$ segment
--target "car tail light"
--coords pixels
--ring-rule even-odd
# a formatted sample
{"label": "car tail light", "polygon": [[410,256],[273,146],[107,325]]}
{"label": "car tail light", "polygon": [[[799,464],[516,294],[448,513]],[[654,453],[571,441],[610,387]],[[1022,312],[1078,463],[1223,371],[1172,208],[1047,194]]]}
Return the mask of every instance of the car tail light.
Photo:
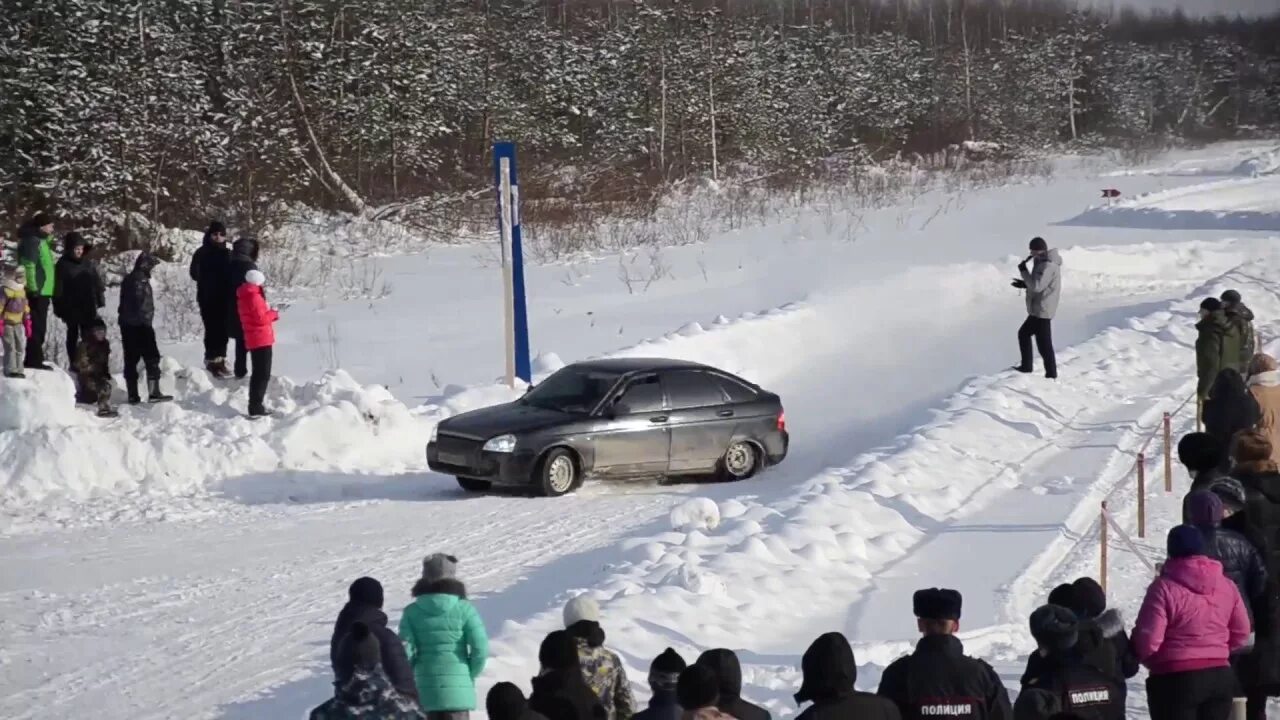
{"label": "car tail light", "polygon": [[780,431],[785,431],[786,429],[785,411],[780,411],[777,417],[777,429]]}

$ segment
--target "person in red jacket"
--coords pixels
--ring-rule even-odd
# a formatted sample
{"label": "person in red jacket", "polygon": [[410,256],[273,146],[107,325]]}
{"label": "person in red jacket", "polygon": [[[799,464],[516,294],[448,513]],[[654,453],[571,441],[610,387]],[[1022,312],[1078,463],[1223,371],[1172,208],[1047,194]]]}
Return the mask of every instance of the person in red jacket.
{"label": "person in red jacket", "polygon": [[252,372],[250,377],[248,410],[250,417],[260,417],[270,415],[263,403],[267,386],[271,375],[272,349],[275,340],[273,324],[280,318],[278,312],[267,304],[263,288],[265,277],[261,271],[255,269],[246,273],[245,282],[239,286],[236,292],[238,314],[243,330],[244,343],[252,362]]}

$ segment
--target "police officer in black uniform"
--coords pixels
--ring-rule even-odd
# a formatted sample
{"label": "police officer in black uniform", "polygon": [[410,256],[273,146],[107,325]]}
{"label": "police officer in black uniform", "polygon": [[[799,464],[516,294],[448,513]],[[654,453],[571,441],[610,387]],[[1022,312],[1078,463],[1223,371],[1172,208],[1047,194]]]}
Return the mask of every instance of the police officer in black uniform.
{"label": "police officer in black uniform", "polygon": [[955,637],[961,616],[962,596],[955,590],[935,588],[917,591],[913,599],[914,611],[922,637],[912,655],[898,659],[884,671],[878,693],[894,702],[905,720],[1012,720],[1013,714],[1007,691],[995,671],[985,662],[965,656],[961,642]]}
{"label": "police officer in black uniform", "polygon": [[1049,720],[1055,713],[1068,712],[1084,720],[1125,720],[1123,682],[1112,672],[1105,672],[1087,661],[1078,646],[1079,628],[1076,614],[1065,607],[1050,604],[1037,609],[1030,617],[1031,634],[1037,642],[1040,659],[1033,677],[1024,678],[1023,688],[1014,707],[1018,720]]}

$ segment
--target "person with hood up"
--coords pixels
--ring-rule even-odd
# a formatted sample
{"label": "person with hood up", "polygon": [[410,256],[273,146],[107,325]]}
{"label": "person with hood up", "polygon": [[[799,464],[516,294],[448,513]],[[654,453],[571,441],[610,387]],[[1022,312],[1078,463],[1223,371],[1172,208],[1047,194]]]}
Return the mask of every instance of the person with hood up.
{"label": "person with hood up", "polygon": [[532,691],[529,702],[530,708],[551,720],[607,720],[607,712],[597,696],[584,679],[578,656],[578,642],[568,631],[552,631],[543,641],[539,650],[540,674],[532,680]]}
{"label": "person with hood up", "polygon": [[1033,612],[1029,622],[1031,633],[1037,644],[1036,656],[1040,658],[1038,670],[1034,677],[1023,677],[1022,690],[1014,706],[1015,720],[1047,720],[1055,712],[1071,711],[1088,720],[1125,720],[1125,702],[1124,681],[1117,675],[1099,670],[1083,656],[1078,646],[1080,620],[1074,610],[1050,603]]}
{"label": "person with hood up", "polygon": [[1280,588],[1276,587],[1280,574],[1280,472],[1272,459],[1273,449],[1267,435],[1256,430],[1239,433],[1233,443],[1232,456],[1235,462],[1232,473],[1244,489],[1244,509],[1224,520],[1224,526],[1241,532],[1261,554],[1268,578],[1264,601],[1254,608],[1255,645],[1251,651],[1236,662],[1236,669],[1247,699],[1247,716],[1252,720],[1265,718],[1267,698],[1280,696]]}
{"label": "person with hood up", "polygon": [[1238,328],[1233,327],[1228,321],[1221,301],[1213,297],[1202,300],[1196,325],[1197,337],[1195,344],[1198,385],[1197,390],[1199,401],[1204,402],[1210,397],[1212,388],[1220,372],[1224,369],[1237,367],[1241,343]]}
{"label": "person with hood up", "polygon": [[77,402],[98,404],[98,417],[109,418],[118,416],[118,412],[111,405],[112,380],[109,368],[110,346],[107,336],[105,323],[100,318],[90,328],[87,336],[79,343],[73,365],[75,369],[78,389]]}
{"label": "person with hood up", "polygon": [[1236,586],[1245,604],[1249,617],[1253,619],[1253,608],[1261,606],[1265,601],[1267,574],[1260,552],[1241,533],[1221,527],[1224,516],[1224,506],[1220,497],[1209,490],[1201,490],[1189,495],[1191,520],[1190,524],[1200,532],[1204,541],[1205,555],[1220,562],[1226,575]]}
{"label": "person with hood up", "polygon": [[149,252],[142,252],[136,259],[133,270],[125,277],[121,285],[118,316],[124,355],[124,374],[129,404],[137,404],[141,402],[138,385],[139,378],[137,368],[138,362],[143,361],[146,370],[149,402],[154,403],[173,400],[172,396],[162,392],[160,388],[160,355],[153,326],[154,316],[154,302],[151,284],[151,273],[159,262]]}
{"label": "person with hood up", "polygon": [[31,331],[31,315],[25,287],[25,269],[20,265],[12,269],[3,284],[3,301],[0,305],[0,341],[3,345],[5,376],[11,378],[24,378],[23,365],[25,359],[26,343]]}
{"label": "person with hood up", "polygon": [[487,633],[478,612],[466,598],[465,586],[456,578],[457,558],[437,552],[424,558],[422,576],[413,587],[414,602],[404,610],[398,631],[414,671],[421,706],[432,720],[465,720],[476,707],[475,681],[484,669],[488,654]]}
{"label": "person with hood up", "polygon": [[[48,370],[44,355],[49,309],[56,290],[55,260],[52,249],[54,242],[54,222],[46,213],[38,213],[19,229],[17,253],[25,274],[27,297],[30,306],[32,321],[32,333],[27,343],[24,367],[30,369]],[[70,355],[68,361],[74,361],[75,355]]]}
{"label": "person with hood up", "polygon": [[695,663],[684,670],[679,677],[677,685],[677,697],[680,705],[684,711],[681,716],[682,720],[739,720],[716,707],[718,696],[718,679],[711,669]]}
{"label": "person with hood up", "polygon": [[228,319],[227,330],[231,339],[235,340],[234,377],[241,380],[248,375],[248,350],[245,344],[245,338],[240,316],[237,310],[238,290],[247,280],[248,272],[258,270],[257,262],[259,251],[259,242],[251,237],[241,237],[234,241],[228,267],[226,296]]}
{"label": "person with hood up", "polygon": [[377,639],[380,649],[380,663],[389,680],[401,695],[418,701],[418,694],[413,671],[404,647],[396,633],[389,629],[387,616],[383,611],[384,589],[375,578],[361,577],[349,586],[349,600],[340,611],[335,622],[331,638],[330,655],[336,685],[342,686],[351,675],[354,669],[339,651],[342,638],[348,634],[355,623],[364,623]]}
{"label": "person with hood up", "polygon": [[206,370],[216,377],[224,379],[232,374],[226,364],[226,353],[229,340],[229,325],[231,313],[227,306],[235,297],[226,292],[231,283],[231,251],[226,241],[227,231],[223,222],[214,220],[210,222],[205,231],[202,244],[193,254],[188,273],[197,286],[197,301],[204,330],[204,358]]}
{"label": "person with hood up", "polygon": [[600,624],[600,611],[597,601],[584,594],[571,599],[564,608],[563,617],[565,628],[577,641],[579,661],[586,681],[599,698],[608,713],[608,720],[629,720],[635,712],[635,702],[625,668],[619,656],[604,646],[605,633]]}
{"label": "person with hood up", "polygon": [[259,271],[255,269],[248,272],[244,283],[240,285],[237,294],[237,305],[240,319],[241,337],[239,347],[246,348],[253,360],[253,373],[250,379],[248,413],[250,417],[260,417],[270,415],[264,404],[265,395],[270,380],[274,340],[274,324],[279,318],[279,313],[267,304],[263,287],[266,277]]}
{"label": "person with hood up", "polygon": [[[897,706],[891,701],[873,694],[856,691],[857,666],[852,648],[845,636],[837,632],[831,632],[820,636],[811,644],[802,657],[801,667],[803,675],[801,687],[794,696],[798,705],[813,703],[799,715],[797,720],[899,720],[902,716]],[[724,710],[724,703],[721,697],[720,707]]]}
{"label": "person with hood up", "polygon": [[719,679],[719,698],[716,707],[739,720],[770,720],[770,714],[763,708],[741,699],[742,681],[741,665],[737,656],[732,650],[720,648],[706,651],[697,659],[696,663],[711,669]]}
{"label": "person with hood up", "polygon": [[679,720],[682,712],[676,693],[677,685],[680,674],[687,668],[684,658],[671,648],[667,648],[651,662],[648,679],[652,694],[647,708],[633,715],[634,720]]}
{"label": "person with hood up", "polygon": [[1280,462],[1280,365],[1271,355],[1260,353],[1253,356],[1249,365],[1248,388],[1259,408],[1259,420],[1256,427],[1270,438],[1273,449],[1272,462]]}
{"label": "person with hood up", "polygon": [[1227,445],[1223,445],[1216,437],[1204,432],[1195,432],[1184,435],[1178,442],[1177,451],[1179,461],[1186,469],[1192,480],[1188,493],[1184,497],[1182,507],[1182,524],[1189,524],[1190,520],[1189,496],[1192,492],[1209,489],[1221,479],[1227,477],[1226,469],[1231,464]]}
{"label": "person with hood up", "polygon": [[310,713],[310,720],[421,720],[425,717],[413,699],[400,693],[387,677],[381,665],[381,658],[384,651],[376,634],[364,622],[354,622],[338,643],[336,653],[340,663],[352,670],[341,682],[335,684],[335,696]]}
{"label": "person with hood up", "polygon": [[1253,324],[1254,314],[1242,301],[1241,295],[1237,290],[1231,289],[1222,293],[1220,297],[1228,323],[1233,327],[1240,340],[1238,360],[1233,366],[1242,374],[1247,373],[1249,365],[1256,351],[1256,334]]}
{"label": "person with hood up", "polygon": [[[1127,691],[1124,680],[1137,674],[1139,665],[1131,649],[1122,618],[1117,610],[1107,610],[1105,597],[1097,583],[1090,578],[1081,578],[1073,583],[1059,585],[1048,596],[1048,605],[1070,609],[1076,618],[1073,652],[1083,662],[1117,681],[1118,691],[1123,698]],[[1047,661],[1045,653],[1037,652],[1029,656],[1021,682],[1024,687],[1033,679],[1044,675]]]}
{"label": "person with hood up", "polygon": [[492,687],[486,697],[486,710],[489,720],[548,720],[544,716],[530,709],[528,702],[520,688],[509,682],[499,682]]}
{"label": "person with hood up", "polygon": [[[1061,259],[1057,250],[1050,250],[1045,239],[1036,236],[1029,243],[1030,255],[1017,266],[1021,277],[1014,280],[1013,287],[1025,290],[1028,317],[1018,331],[1018,337],[1021,359],[1015,370],[1024,373],[1033,373],[1032,338],[1044,364],[1045,376],[1050,379],[1057,379],[1056,358],[1052,340],[1051,322],[1057,311],[1061,290]],[[1028,269],[1029,261],[1033,265]]]}
{"label": "person with hood up", "polygon": [[1209,397],[1203,404],[1202,415],[1205,432],[1214,437],[1222,447],[1230,447],[1232,439],[1238,431],[1256,428],[1261,417],[1259,407],[1254,397],[1249,391],[1241,374],[1233,368],[1225,368],[1219,372],[1210,390]]}
{"label": "person with hood up", "polygon": [[1112,645],[1117,661],[1116,668],[1119,672],[1121,678],[1127,680],[1137,675],[1141,667],[1133,650],[1123,617],[1118,609],[1108,607],[1106,593],[1098,582],[1090,577],[1081,577],[1072,582],[1073,596],[1076,604],[1071,608],[1082,621],[1081,626],[1087,633],[1092,627],[1100,631],[1102,638]]}
{"label": "person with hood up", "polygon": [[1167,538],[1168,559],[1148,589],[1131,638],[1136,654],[1150,672],[1146,683],[1151,720],[1180,720],[1184,718],[1218,718],[1226,720],[1231,710],[1237,681],[1230,665],[1230,656],[1247,646],[1251,626],[1244,602],[1234,584],[1224,575],[1221,563],[1206,556],[1202,534],[1193,527],[1184,525],[1173,528]]}
{"label": "person with hood up", "polygon": [[66,327],[66,347],[68,359],[74,358],[80,338],[88,334],[89,329],[99,318],[98,303],[101,280],[96,269],[86,256],[87,243],[79,233],[71,232],[65,236],[63,253],[55,266],[55,294],[52,300],[54,315],[63,321]]}
{"label": "person with hood up", "polygon": [[962,597],[956,590],[931,588],[915,592],[913,599],[913,608],[922,637],[913,654],[900,658],[889,665],[882,675],[878,694],[894,702],[903,717],[910,720],[938,716],[969,717],[984,720],[1006,720],[1012,717],[1012,709],[1006,688],[994,669],[984,661],[965,656],[962,642],[955,636],[960,628]]}

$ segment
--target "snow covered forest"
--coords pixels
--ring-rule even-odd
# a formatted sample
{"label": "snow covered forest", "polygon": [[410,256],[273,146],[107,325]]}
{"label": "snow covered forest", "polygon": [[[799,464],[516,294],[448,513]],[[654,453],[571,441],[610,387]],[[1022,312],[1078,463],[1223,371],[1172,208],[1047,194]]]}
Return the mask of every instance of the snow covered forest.
{"label": "snow covered forest", "polygon": [[1181,15],[1087,14],[1053,0],[715,0],[636,2],[600,0],[8,0],[0,45],[0,226],[13,226],[34,209],[53,209],[64,219],[127,243],[122,220],[132,212],[167,226],[195,228],[214,215],[251,229],[263,226],[282,202],[395,219],[421,227],[454,226],[469,215],[491,219],[489,146],[496,137],[520,142],[525,198],[605,202],[652,198],[690,176],[803,183],[897,155],[942,164],[946,148],[964,140],[993,141],[1018,151],[1060,144],[1145,146],[1176,138],[1238,137],[1280,119],[1280,18],[1191,20]]}

